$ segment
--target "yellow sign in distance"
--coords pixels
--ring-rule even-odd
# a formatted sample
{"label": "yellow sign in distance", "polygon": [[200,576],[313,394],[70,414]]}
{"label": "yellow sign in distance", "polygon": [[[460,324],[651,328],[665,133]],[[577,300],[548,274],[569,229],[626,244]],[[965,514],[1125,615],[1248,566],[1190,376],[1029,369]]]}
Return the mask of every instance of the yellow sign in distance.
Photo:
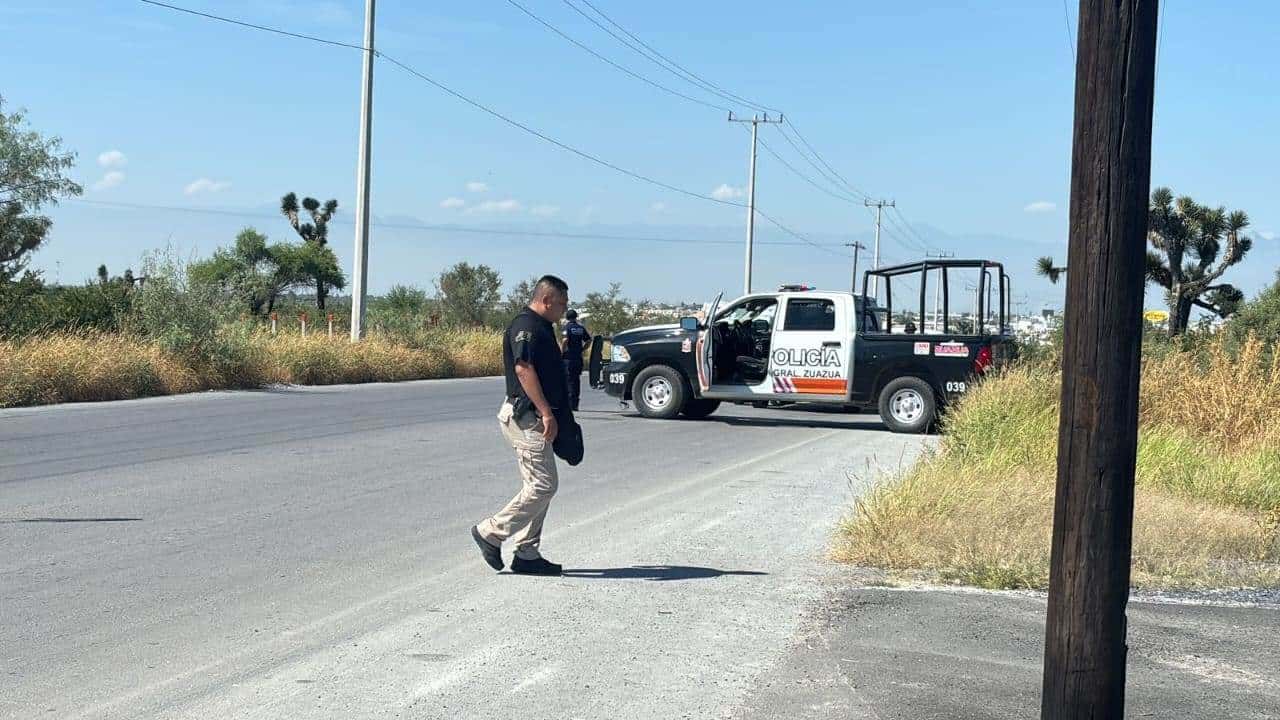
{"label": "yellow sign in distance", "polygon": [[1169,317],[1169,313],[1164,310],[1148,310],[1143,313],[1144,320],[1145,319],[1152,322],[1162,322],[1167,321]]}

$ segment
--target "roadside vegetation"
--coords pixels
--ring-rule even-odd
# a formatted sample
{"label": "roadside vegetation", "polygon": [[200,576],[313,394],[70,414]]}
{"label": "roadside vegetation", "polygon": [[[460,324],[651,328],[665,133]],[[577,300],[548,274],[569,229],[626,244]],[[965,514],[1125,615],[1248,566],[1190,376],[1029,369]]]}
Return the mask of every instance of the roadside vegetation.
{"label": "roadside vegetation", "polygon": [[[366,339],[359,343],[348,342],[349,298],[329,296],[327,312],[320,312],[312,298],[273,291],[254,293],[262,278],[240,270],[232,284],[208,280],[209,264],[227,257],[186,263],[168,251],[145,258],[137,283],[100,269],[99,278],[81,286],[39,289],[0,324],[0,407],[123,399],[221,389],[245,389],[277,384],[317,385],[488,376],[501,374],[501,326],[524,305],[529,282],[520,283],[503,303],[459,288],[458,276],[473,278],[478,271],[498,280],[497,274],[482,265],[446,269],[437,282],[453,289],[453,298],[402,285],[369,302]],[[621,327],[653,320],[629,311],[616,289],[598,302]],[[330,337],[328,312],[333,314],[333,333]],[[304,317],[309,327],[304,337],[301,327]],[[481,319],[464,325],[463,317]]]}
{"label": "roadside vegetation", "polygon": [[[338,202],[288,193],[279,200],[280,230],[294,240],[274,241],[256,228],[246,227],[231,242],[204,258],[181,258],[170,247],[143,258],[138,273],[130,268],[116,275],[103,264],[84,284],[51,284],[29,263],[46,241],[53,223],[42,211],[84,191],[68,177],[77,162],[75,153],[64,149],[60,140],[29,129],[24,111],[8,112],[0,96],[0,407],[79,401],[112,400],[213,389],[252,388],[278,383],[324,384],[483,376],[501,373],[501,328],[523,308],[532,292],[533,277],[510,285],[504,298],[502,277],[493,268],[462,262],[431,276],[432,290],[399,284],[382,296],[368,299],[365,341],[349,343],[350,298],[338,294],[348,282],[328,242],[330,222],[340,210]],[[651,303],[626,300],[616,283],[606,292],[575,294],[575,306],[594,332],[608,335],[634,325],[668,321]]]}
{"label": "roadside vegetation", "polygon": [[[1157,187],[1150,200],[1146,281],[1164,289],[1169,310],[1164,328],[1147,321],[1143,341],[1133,543],[1132,585],[1142,588],[1275,587],[1280,585],[1280,402],[1280,271],[1274,284],[1249,301],[1222,276],[1252,249],[1246,213],[1207,206]],[[983,379],[943,420],[940,445],[912,468],[872,490],[856,502],[839,527],[833,553],[840,561],[885,569],[901,577],[1002,589],[1047,588],[1056,476],[1062,337],[1060,325],[1045,342],[1024,347],[1019,362]],[[1071,269],[1044,256],[1034,270],[1055,284]],[[1192,309],[1202,310],[1200,321],[1192,323]]]}
{"label": "roadside vegetation", "polygon": [[[1280,403],[1280,355],[1274,352],[1279,334],[1261,338],[1256,327],[1184,335],[1171,342],[1156,330],[1148,333],[1142,368],[1132,584],[1140,588],[1280,587]],[[840,561],[888,569],[903,577],[1004,589],[1047,587],[1056,466],[1060,370],[1053,350],[984,381],[945,420],[940,448],[910,470],[873,490],[856,503],[839,528],[833,555]],[[1280,280],[1252,304],[1273,304],[1280,295]]]}

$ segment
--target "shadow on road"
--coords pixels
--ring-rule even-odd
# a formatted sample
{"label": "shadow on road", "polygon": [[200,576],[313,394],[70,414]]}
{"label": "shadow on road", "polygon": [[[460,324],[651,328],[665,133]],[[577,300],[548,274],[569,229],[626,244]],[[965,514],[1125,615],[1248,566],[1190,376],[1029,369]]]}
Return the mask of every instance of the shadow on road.
{"label": "shadow on road", "polygon": [[103,517],[67,518],[39,517],[37,518],[0,518],[0,523],[88,523],[111,522],[128,522],[141,521],[143,518],[131,517]]}
{"label": "shadow on road", "polygon": [[729,571],[703,567],[659,565],[640,565],[630,567],[595,569],[565,569],[562,576],[597,579],[630,579],[656,581],[668,581],[715,578],[728,575],[751,576],[762,576],[768,573],[756,571]]}
{"label": "shadow on road", "polygon": [[699,422],[716,422],[729,425],[748,427],[798,427],[832,429],[849,430],[888,430],[878,417],[867,416],[866,419],[848,419],[840,421],[835,421],[819,419],[803,419],[796,417],[780,418],[768,417],[712,416]]}

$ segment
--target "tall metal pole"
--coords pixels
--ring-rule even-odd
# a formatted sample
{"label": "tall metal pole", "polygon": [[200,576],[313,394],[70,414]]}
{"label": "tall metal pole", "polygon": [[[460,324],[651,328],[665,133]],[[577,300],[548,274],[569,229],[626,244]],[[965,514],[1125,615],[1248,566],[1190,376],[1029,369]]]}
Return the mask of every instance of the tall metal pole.
{"label": "tall metal pole", "polygon": [[1081,0],[1076,69],[1067,277],[1054,523],[1052,533],[1041,717],[1045,720],[1124,717],[1127,610],[1129,594],[1137,446],[1142,323],[1152,146],[1157,0]]}
{"label": "tall metal pole", "polygon": [[760,123],[783,123],[783,115],[771,121],[767,113],[749,118],[735,118],[733,113],[729,111],[728,122],[751,123],[751,139],[748,192],[747,215],[747,237],[745,253],[744,284],[744,294],[750,294],[752,285],[753,248],[754,236],[755,199],[755,187],[757,148],[757,128]]}
{"label": "tall metal pole", "polygon": [[371,167],[371,125],[374,55],[375,0],[366,0],[366,6],[360,128],[357,175],[356,224],[354,244],[352,311],[350,337],[354,343],[363,337],[366,307],[369,230],[370,173]]}
{"label": "tall metal pole", "polygon": [[757,139],[758,123],[753,121],[751,125],[751,140],[747,219],[747,234],[745,254],[744,287],[744,294],[750,294],[752,290],[752,274],[754,230],[755,186],[757,151]]}
{"label": "tall metal pole", "polygon": [[[868,207],[876,206],[876,221],[875,236],[873,256],[873,269],[879,269],[880,265],[880,246],[881,224],[882,211],[885,206],[895,207],[896,201],[886,201],[882,199],[875,202],[864,200],[864,205]],[[872,281],[872,298],[878,298],[878,276],[873,276]]]}

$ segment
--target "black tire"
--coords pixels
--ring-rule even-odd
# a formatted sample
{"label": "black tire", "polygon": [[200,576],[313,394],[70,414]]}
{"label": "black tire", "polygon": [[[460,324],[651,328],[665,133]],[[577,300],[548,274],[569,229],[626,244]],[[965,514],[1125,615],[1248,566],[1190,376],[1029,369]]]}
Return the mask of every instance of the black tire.
{"label": "black tire", "polygon": [[902,377],[889,382],[880,393],[878,406],[881,419],[892,432],[917,434],[927,432],[935,423],[937,412],[937,404],[934,390],[928,382],[916,377]]}
{"label": "black tire", "polygon": [[696,399],[690,399],[686,403],[681,415],[688,419],[703,419],[708,417],[716,411],[722,402],[718,400]]}
{"label": "black tire", "polygon": [[632,386],[632,399],[641,415],[648,418],[669,419],[676,417],[684,408],[690,394],[683,378],[679,372],[669,366],[661,365],[652,365],[640,371],[636,376]]}

